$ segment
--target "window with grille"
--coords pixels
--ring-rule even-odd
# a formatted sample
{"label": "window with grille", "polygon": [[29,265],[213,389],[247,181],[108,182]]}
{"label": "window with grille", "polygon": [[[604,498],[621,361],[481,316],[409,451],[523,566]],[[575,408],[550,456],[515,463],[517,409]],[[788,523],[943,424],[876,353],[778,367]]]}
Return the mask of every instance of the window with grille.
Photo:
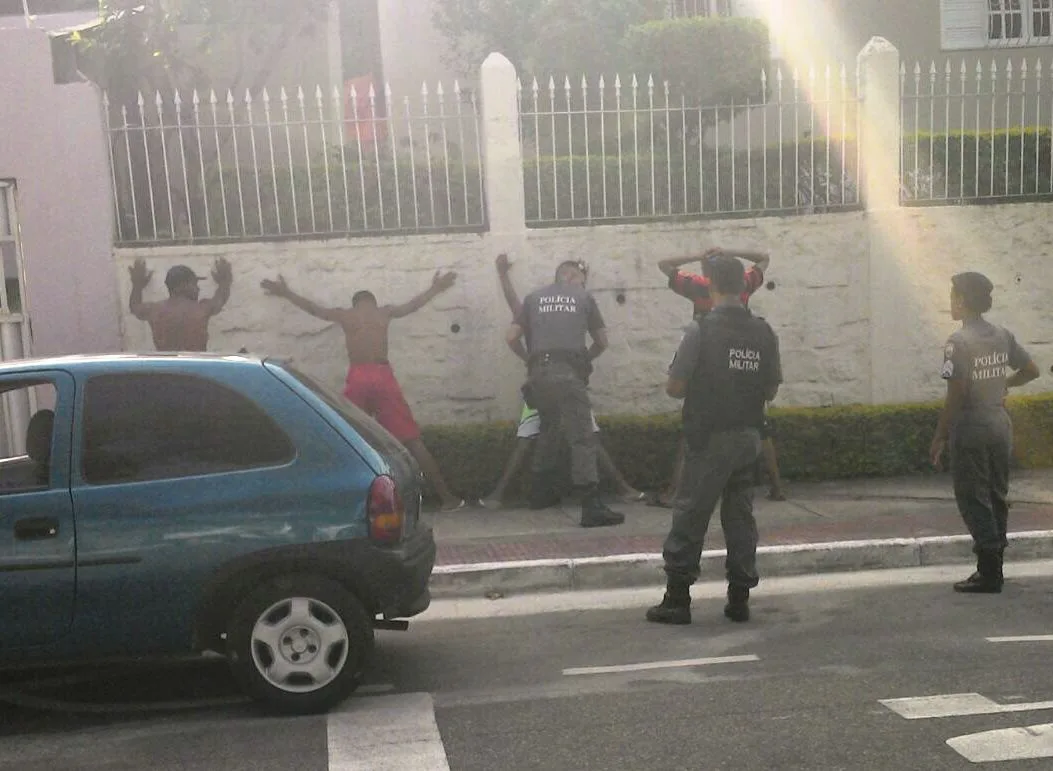
{"label": "window with grille", "polygon": [[1034,38],[1050,38],[1053,34],[1053,0],[1031,0],[1031,11],[1032,25],[1031,36]]}
{"label": "window with grille", "polygon": [[1022,5],[1023,0],[988,0],[989,4],[988,21],[988,37],[992,40],[1018,40],[1024,36],[1024,15]]}

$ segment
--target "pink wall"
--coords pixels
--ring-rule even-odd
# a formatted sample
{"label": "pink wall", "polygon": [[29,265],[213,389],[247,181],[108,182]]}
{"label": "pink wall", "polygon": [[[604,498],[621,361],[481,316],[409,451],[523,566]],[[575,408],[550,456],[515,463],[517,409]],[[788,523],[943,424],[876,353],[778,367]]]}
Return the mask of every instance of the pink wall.
{"label": "pink wall", "polygon": [[120,351],[118,299],[112,243],[112,199],[109,163],[99,95],[93,84],[56,85],[53,79],[49,37],[41,30],[0,29],[0,178],[15,179],[27,283],[26,291],[33,335],[32,355]]}

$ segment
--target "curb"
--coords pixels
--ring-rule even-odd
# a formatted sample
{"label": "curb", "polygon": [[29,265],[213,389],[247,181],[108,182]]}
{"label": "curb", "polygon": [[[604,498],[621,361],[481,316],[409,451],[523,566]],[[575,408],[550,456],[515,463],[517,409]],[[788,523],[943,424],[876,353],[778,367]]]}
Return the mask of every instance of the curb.
{"label": "curb", "polygon": [[[661,554],[629,554],[625,555],[446,565],[435,568],[429,585],[434,599],[463,599],[500,595],[661,586],[664,582]],[[971,563],[974,559],[971,536],[958,536],[880,539],[759,547],[758,552],[758,570],[762,578],[794,576],[803,574],[910,568]],[[1009,533],[1009,556],[1012,561],[1053,559],[1053,531]],[[701,580],[723,580],[725,550],[703,551]]]}

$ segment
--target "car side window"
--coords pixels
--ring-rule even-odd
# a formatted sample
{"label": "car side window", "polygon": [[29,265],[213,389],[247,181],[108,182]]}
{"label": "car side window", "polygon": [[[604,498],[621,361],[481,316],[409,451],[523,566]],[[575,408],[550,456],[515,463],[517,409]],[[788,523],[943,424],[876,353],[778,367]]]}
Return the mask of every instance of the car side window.
{"label": "car side window", "polygon": [[159,374],[100,375],[90,378],[85,388],[82,472],[87,483],[96,485],[189,477],[278,465],[290,462],[296,453],[290,440],[262,409],[238,392],[218,383],[198,376]]}
{"label": "car side window", "polygon": [[54,439],[56,389],[52,383],[38,381],[3,383],[0,387],[0,495],[49,489],[51,476],[51,451]]}

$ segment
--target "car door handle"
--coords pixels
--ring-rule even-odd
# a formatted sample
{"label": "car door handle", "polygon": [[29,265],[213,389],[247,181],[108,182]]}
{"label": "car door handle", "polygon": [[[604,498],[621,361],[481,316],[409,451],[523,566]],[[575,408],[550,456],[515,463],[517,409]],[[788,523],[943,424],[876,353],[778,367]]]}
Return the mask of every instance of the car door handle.
{"label": "car door handle", "polygon": [[17,540],[40,540],[57,537],[59,530],[59,520],[52,518],[29,518],[15,521],[14,532]]}

